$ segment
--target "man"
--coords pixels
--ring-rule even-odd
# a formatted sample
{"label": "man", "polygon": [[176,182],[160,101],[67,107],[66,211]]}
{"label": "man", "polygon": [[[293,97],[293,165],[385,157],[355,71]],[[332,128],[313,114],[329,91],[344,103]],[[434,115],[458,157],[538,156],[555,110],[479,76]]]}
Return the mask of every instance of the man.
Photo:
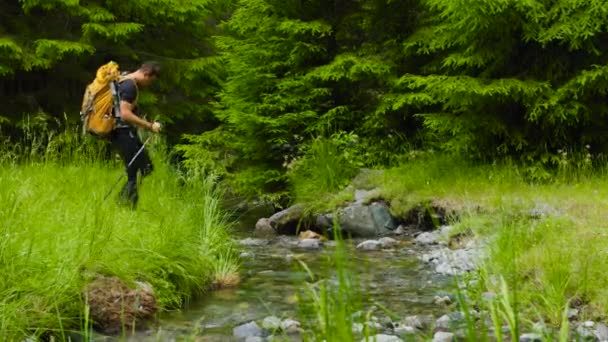
{"label": "man", "polygon": [[[160,65],[155,62],[145,62],[135,71],[124,76],[119,85],[118,92],[120,96],[120,117],[117,121],[116,127],[109,138],[114,148],[118,150],[124,162],[126,167],[136,155],[142,146],[142,143],[137,134],[137,128],[142,128],[150,130],[154,133],[158,133],[161,127],[158,122],[150,122],[140,117],[139,118],[137,105],[138,91],[139,87],[144,87],[150,85],[160,73]],[[152,172],[153,166],[147,153],[144,149],[127,169],[128,180],[122,189],[119,197],[133,208],[135,208],[138,201],[137,182],[137,172],[141,173],[141,177],[145,177]]]}

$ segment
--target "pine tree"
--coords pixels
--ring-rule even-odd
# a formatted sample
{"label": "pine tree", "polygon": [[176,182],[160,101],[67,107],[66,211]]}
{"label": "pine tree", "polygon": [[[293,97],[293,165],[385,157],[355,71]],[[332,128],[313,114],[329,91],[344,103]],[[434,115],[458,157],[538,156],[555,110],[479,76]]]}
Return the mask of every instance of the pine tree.
{"label": "pine tree", "polygon": [[608,4],[604,1],[486,1],[476,0],[455,1],[426,0],[428,12],[426,23],[403,46],[409,56],[425,56],[427,61],[417,74],[404,74],[397,85],[404,93],[398,100],[399,105],[419,112],[428,131],[443,136],[442,146],[448,149],[468,152],[478,156],[493,157],[504,155],[514,155],[526,158],[543,158],[561,148],[576,148],[586,144],[602,145],[607,142],[600,133],[606,130],[606,47]]}
{"label": "pine tree", "polygon": [[374,152],[385,150],[378,148],[387,138],[387,130],[399,128],[399,120],[385,120],[378,110],[381,98],[396,74],[402,41],[412,29],[416,12],[412,10],[413,1],[394,2],[377,0],[321,1],[293,1],[241,0],[231,18],[222,28],[225,34],[218,38],[218,45],[227,66],[228,77],[219,96],[219,107],[216,114],[223,124],[220,128],[191,139],[195,147],[185,148],[186,157],[192,162],[212,157],[220,162],[214,165],[230,176],[236,188],[246,193],[257,194],[285,189],[285,161],[304,150],[315,136],[337,132],[350,132],[364,137],[362,143]]}
{"label": "pine tree", "polygon": [[144,0],[128,1],[24,0],[1,2],[0,8],[0,97],[4,104],[0,114],[18,120],[24,114],[42,111],[62,118],[65,112],[71,120],[76,120],[84,87],[93,78],[96,68],[110,60],[118,61],[124,71],[132,70],[145,60],[159,60],[165,68],[156,91],[142,92],[141,100],[142,110],[150,116],[160,115],[162,120],[169,123],[174,122],[177,128],[168,131],[195,131],[211,119],[211,108],[208,104],[217,90],[222,77],[222,66],[214,56],[214,49],[211,37],[216,31],[216,18],[221,18],[230,8],[232,2],[204,0],[186,1],[170,0],[150,1]]}

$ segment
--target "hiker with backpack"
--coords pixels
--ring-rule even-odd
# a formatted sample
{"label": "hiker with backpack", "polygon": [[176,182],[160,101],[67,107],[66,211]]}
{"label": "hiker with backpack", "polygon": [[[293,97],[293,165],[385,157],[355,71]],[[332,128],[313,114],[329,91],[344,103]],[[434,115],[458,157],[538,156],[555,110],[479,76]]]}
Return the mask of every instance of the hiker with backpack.
{"label": "hiker with backpack", "polygon": [[110,62],[98,68],[95,80],[87,86],[82,103],[81,116],[83,123],[83,133],[90,133],[96,136],[108,139],[114,149],[119,152],[125,164],[127,177],[127,181],[120,193],[120,198],[134,209],[138,203],[137,180],[137,174],[140,173],[142,178],[150,174],[153,169],[151,161],[137,133],[138,128],[147,129],[154,133],[160,133],[161,125],[157,122],[150,122],[139,116],[137,103],[139,87],[144,87],[149,85],[156,79],[160,72],[160,65],[155,62],[145,62],[136,71],[120,76],[118,65],[114,62]]}
{"label": "hiker with backpack", "polygon": [[144,87],[150,85],[160,73],[160,65],[155,62],[145,62],[137,70],[121,77],[118,88],[120,115],[117,119],[116,126],[110,135],[110,141],[112,145],[120,154],[125,164],[127,174],[128,178],[120,193],[120,198],[133,207],[136,207],[138,201],[137,180],[137,174],[140,173],[142,178],[150,174],[153,170],[153,166],[146,150],[140,151],[144,146],[137,133],[137,128],[147,129],[154,133],[159,133],[161,126],[158,122],[150,122],[144,119],[139,116],[137,103],[139,87]]}

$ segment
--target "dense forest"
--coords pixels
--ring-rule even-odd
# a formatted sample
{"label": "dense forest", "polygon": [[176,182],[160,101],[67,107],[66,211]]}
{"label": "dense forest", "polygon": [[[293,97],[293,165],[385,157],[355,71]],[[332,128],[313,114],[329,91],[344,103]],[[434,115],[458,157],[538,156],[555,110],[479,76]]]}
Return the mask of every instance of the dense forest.
{"label": "dense forest", "polygon": [[440,150],[481,161],[508,159],[534,166],[530,171],[557,166],[560,153],[592,152],[594,156],[603,154],[607,146],[608,82],[608,3],[601,0],[287,0],[99,1],[59,0],[10,0],[0,3],[0,128],[6,139],[17,139],[25,123],[37,129],[60,130],[66,122],[79,123],[78,111],[85,86],[93,79],[96,68],[112,59],[126,71],[149,59],[163,63],[161,80],[140,99],[145,114],[165,122],[167,139],[186,165],[205,166],[220,174],[241,194],[251,196],[267,193],[285,194],[294,162],[304,163],[320,138],[344,152],[344,163],[355,166],[388,166],[399,163],[414,151]]}

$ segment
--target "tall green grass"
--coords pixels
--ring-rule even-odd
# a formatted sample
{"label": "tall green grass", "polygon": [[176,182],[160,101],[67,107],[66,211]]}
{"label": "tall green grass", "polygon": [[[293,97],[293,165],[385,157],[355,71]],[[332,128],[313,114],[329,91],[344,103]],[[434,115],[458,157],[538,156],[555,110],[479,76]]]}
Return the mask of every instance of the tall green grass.
{"label": "tall green grass", "polygon": [[[338,229],[334,229],[335,250],[328,256],[327,262],[332,266],[327,269],[332,270],[326,278],[319,277],[302,262],[298,263],[308,273],[310,281],[305,283],[300,287],[299,302],[299,315],[304,324],[305,331],[304,340],[309,341],[325,341],[329,342],[348,341],[355,341],[357,334],[353,330],[353,324],[360,322],[365,323],[371,311],[367,315],[363,314],[364,307],[363,302],[364,295],[360,288],[361,283],[356,276],[356,265],[352,259],[345,243]],[[364,324],[363,337],[371,334],[370,327]]]}
{"label": "tall green grass", "polygon": [[[564,154],[561,166],[551,171],[540,180],[530,176],[530,166],[502,163],[475,165],[454,156],[433,155],[426,158],[416,158],[399,167],[385,171],[383,176],[376,179],[374,184],[381,188],[382,195],[389,200],[396,215],[404,215],[418,203],[432,201],[458,213],[452,218],[453,234],[464,234],[471,238],[487,241],[487,257],[480,265],[482,275],[476,286],[469,287],[467,295],[484,310],[490,313],[495,330],[500,334],[500,327],[507,324],[512,339],[517,341],[519,333],[530,331],[534,322],[543,322],[556,332],[551,338],[566,339],[572,332],[570,323],[567,318],[567,308],[577,308],[580,312],[577,320],[607,320],[608,273],[603,271],[608,255],[605,251],[608,241],[608,223],[605,218],[608,201],[608,183],[605,166],[600,158],[593,161],[600,167],[591,167],[590,162],[568,160]],[[480,298],[483,292],[495,294],[492,300]]]}
{"label": "tall green grass", "polygon": [[65,331],[86,329],[90,324],[82,291],[88,282],[100,276],[117,276],[130,284],[137,280],[152,284],[161,310],[179,307],[238,270],[238,262],[229,234],[229,223],[219,204],[222,194],[213,178],[194,173],[185,174],[174,169],[168,163],[162,142],[155,140],[149,147],[155,167],[155,171],[140,184],[140,201],[136,211],[117,204],[118,187],[112,196],[105,201],[104,197],[124,169],[118,160],[100,158],[100,141],[87,141],[68,129],[64,133],[26,136],[22,141],[4,141],[0,149],[0,271],[0,339],[6,341],[52,333],[61,339]]}
{"label": "tall green grass", "polygon": [[[564,150],[552,159],[555,169],[548,169],[535,163],[523,164],[506,160],[489,163],[473,163],[460,156],[425,152],[413,152],[404,157],[401,165],[370,176],[365,187],[379,187],[382,197],[389,201],[394,215],[403,217],[418,205],[431,203],[455,214],[447,218],[454,227],[451,235],[487,241],[486,258],[479,265],[478,281],[468,283],[461,297],[472,302],[460,303],[463,308],[476,307],[490,316],[492,330],[500,339],[518,340],[520,333],[531,331],[535,323],[541,322],[553,330],[545,333],[547,340],[566,340],[572,337],[574,323],[568,319],[568,308],[576,308],[580,312],[576,320],[608,321],[608,273],[604,272],[604,266],[608,261],[608,222],[605,217],[608,204],[607,160],[600,155],[594,156],[584,149],[578,152]],[[333,139],[319,138],[310,148],[304,158],[296,162],[290,174],[296,201],[306,203],[310,210],[330,210],[351,199],[347,192],[336,195],[352,178],[357,167],[346,161],[350,158]],[[328,287],[324,281],[312,287],[307,285],[310,293],[308,299],[316,316],[313,337],[321,339],[351,339],[345,327],[352,325],[341,313],[348,311],[348,303],[340,301],[342,293],[348,293],[352,287],[348,282],[339,282],[337,287]],[[479,328],[475,318],[467,316],[469,340],[489,339],[483,327]],[[326,319],[334,315],[341,326],[331,327],[335,334],[329,332]],[[508,327],[508,334],[502,334],[503,325]],[[344,266],[336,265],[339,274]]]}

